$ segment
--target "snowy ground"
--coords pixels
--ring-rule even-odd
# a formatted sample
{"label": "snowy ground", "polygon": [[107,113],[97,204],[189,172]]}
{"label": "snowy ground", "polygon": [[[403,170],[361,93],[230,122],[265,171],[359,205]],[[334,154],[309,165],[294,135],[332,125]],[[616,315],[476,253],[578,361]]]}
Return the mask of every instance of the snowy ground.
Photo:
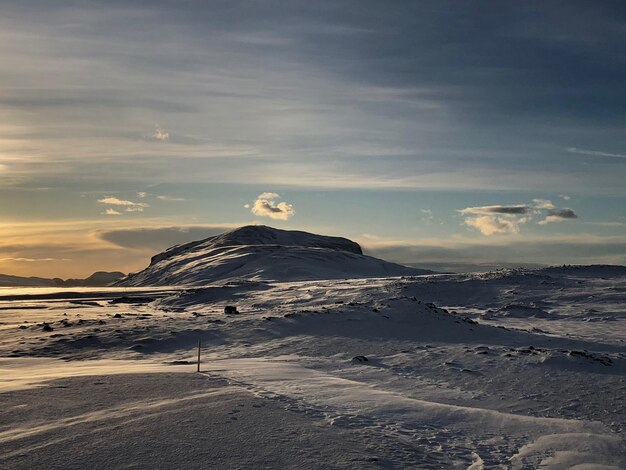
{"label": "snowy ground", "polygon": [[[587,268],[394,278],[270,283],[242,281],[191,288],[127,289],[1,290],[0,304],[0,468],[83,468],[87,465],[141,468],[481,468],[626,469],[624,431],[626,427],[626,275],[618,269]],[[195,348],[200,338],[203,345],[202,374],[195,374]],[[224,305],[236,305],[241,314],[223,315]],[[367,362],[352,359],[364,355]]]}

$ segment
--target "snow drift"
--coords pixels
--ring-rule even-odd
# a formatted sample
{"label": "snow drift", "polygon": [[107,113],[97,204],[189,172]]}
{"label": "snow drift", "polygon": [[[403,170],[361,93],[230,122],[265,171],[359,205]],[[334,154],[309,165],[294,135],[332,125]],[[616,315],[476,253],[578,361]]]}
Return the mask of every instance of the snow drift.
{"label": "snow drift", "polygon": [[274,281],[289,281],[348,278],[380,277],[427,274],[432,271],[411,268],[364,255],[358,244],[345,238],[318,235],[300,231],[287,231],[264,226],[245,226],[217,236],[173,247],[153,257],[148,267],[117,282],[118,286],[183,285],[200,285],[221,280],[240,279]]}

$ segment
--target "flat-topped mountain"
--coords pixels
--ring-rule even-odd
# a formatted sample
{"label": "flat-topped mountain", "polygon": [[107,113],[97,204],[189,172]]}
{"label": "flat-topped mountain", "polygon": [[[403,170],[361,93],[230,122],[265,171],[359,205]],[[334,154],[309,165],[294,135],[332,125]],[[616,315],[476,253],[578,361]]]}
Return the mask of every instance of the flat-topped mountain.
{"label": "flat-topped mountain", "polygon": [[130,275],[115,284],[123,286],[176,285],[181,284],[200,285],[221,280],[234,279],[288,281],[347,278],[380,277],[427,274],[432,271],[411,268],[364,255],[359,244],[345,238],[319,235],[301,231],[290,231],[255,225],[243,227],[206,239],[172,247],[154,256],[146,269]]}

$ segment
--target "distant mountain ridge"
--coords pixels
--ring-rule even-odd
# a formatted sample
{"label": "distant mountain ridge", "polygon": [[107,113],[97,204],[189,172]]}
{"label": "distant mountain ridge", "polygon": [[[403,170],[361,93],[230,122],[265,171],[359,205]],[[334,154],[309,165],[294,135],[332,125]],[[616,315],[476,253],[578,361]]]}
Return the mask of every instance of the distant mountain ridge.
{"label": "distant mountain ridge", "polygon": [[108,286],[126,275],[121,272],[111,272],[97,271],[88,277],[83,279],[69,279],[65,280],[58,278],[25,277],[0,274],[0,287],[99,287]]}
{"label": "distant mountain ridge", "polygon": [[427,274],[433,272],[400,265],[364,255],[359,244],[345,238],[319,235],[301,231],[287,231],[259,225],[243,227],[205,239],[172,247],[154,256],[147,268],[115,283],[119,286],[181,285],[199,285],[222,280],[236,279],[278,281],[290,281],[324,279],[380,277]]}

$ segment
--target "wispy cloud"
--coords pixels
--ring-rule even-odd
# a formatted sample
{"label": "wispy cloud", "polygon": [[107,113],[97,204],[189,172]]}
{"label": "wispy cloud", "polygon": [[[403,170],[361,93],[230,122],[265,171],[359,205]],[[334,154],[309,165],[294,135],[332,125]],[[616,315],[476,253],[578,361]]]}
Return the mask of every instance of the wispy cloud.
{"label": "wispy cloud", "polygon": [[[143,212],[144,208],[150,207],[149,204],[140,202],[135,202],[128,200],[119,199],[119,198],[111,196],[107,196],[98,200],[98,203],[105,205],[113,206],[118,207],[123,207],[126,212]],[[111,208],[106,210],[106,215],[118,215],[121,213]]]}
{"label": "wispy cloud", "polygon": [[258,216],[268,217],[277,220],[287,220],[295,214],[295,211],[292,205],[285,202],[276,202],[276,199],[281,198],[279,194],[271,192],[264,192],[259,195],[253,204],[251,211],[254,214]]}
{"label": "wispy cloud", "polygon": [[622,154],[605,152],[592,150],[580,149],[573,147],[571,147],[566,150],[570,153],[585,155],[602,157],[615,158],[626,158],[626,154]]}
{"label": "wispy cloud", "polygon": [[181,197],[170,196],[168,195],[159,195],[158,194],[157,199],[165,201],[179,202],[186,201],[186,199]]}
{"label": "wispy cloud", "polygon": [[601,221],[597,222],[583,222],[587,225],[592,225],[606,227],[626,227],[626,222],[612,221]]}
{"label": "wispy cloud", "polygon": [[420,208],[421,215],[422,213],[421,221],[430,225],[434,222],[434,218],[432,209],[428,208],[422,208],[421,210]]}
{"label": "wispy cloud", "polygon": [[98,200],[99,203],[108,205],[121,206],[134,206],[149,207],[148,203],[138,203],[131,201],[127,200],[123,200],[112,196],[107,196]]}
{"label": "wispy cloud", "polygon": [[121,215],[121,212],[120,212],[116,210],[111,208],[107,208],[102,214],[107,215]]}
{"label": "wispy cloud", "polygon": [[[402,2],[390,10],[382,2],[362,12],[357,1],[348,2],[344,16],[315,2],[287,9],[273,1],[261,10],[246,2],[227,8],[193,2],[184,10],[166,2],[111,3],[95,0],[77,11],[72,1],[37,2],[38,8],[14,6],[24,2],[1,2],[2,64],[12,72],[4,77],[1,112],[3,165],[12,177],[49,179],[53,169],[67,178],[105,175],[111,183],[130,176],[147,184],[165,181],[235,182],[272,185],[287,181],[308,186],[479,188],[523,189],[549,187],[565,192],[574,182],[587,191],[620,189],[621,179],[601,165],[582,170],[563,164],[569,154],[564,150],[538,165],[541,152],[519,159],[530,143],[565,150],[565,142],[593,148],[599,140],[610,149],[619,149],[623,102],[622,35],[612,26],[616,17],[599,8],[588,28],[578,28],[581,7],[572,5],[565,18],[555,6],[539,6],[531,21],[525,6],[513,7],[500,24],[457,23],[457,15],[472,16],[477,8],[466,1],[458,9],[422,9],[413,2]],[[562,88],[553,79],[553,69],[581,71],[581,78]],[[459,60],[467,50],[481,50],[489,43],[481,64]],[[602,60],[584,61],[593,43]],[[559,121],[563,127],[559,133],[539,131]],[[210,157],[223,158],[217,165],[190,160]],[[83,57],[90,57],[90,67],[72,67]],[[508,73],[519,77],[523,86],[511,86]],[[538,33],[531,41],[520,39],[519,34]],[[137,35],[134,25],[140,21],[145,34]],[[129,65],[130,57],[142,57],[141,64]],[[7,152],[15,155],[16,161],[3,161]],[[170,47],[151,47],[163,41]],[[488,73],[495,70],[508,70],[506,74]],[[179,14],[182,21],[166,21]]]}
{"label": "wispy cloud", "polygon": [[533,199],[534,207],[538,209],[550,210],[555,209],[555,205],[550,200],[544,199]]}
{"label": "wispy cloud", "polygon": [[257,199],[268,199],[272,200],[275,199],[280,198],[280,195],[278,193],[272,192],[264,192],[257,196]]}

